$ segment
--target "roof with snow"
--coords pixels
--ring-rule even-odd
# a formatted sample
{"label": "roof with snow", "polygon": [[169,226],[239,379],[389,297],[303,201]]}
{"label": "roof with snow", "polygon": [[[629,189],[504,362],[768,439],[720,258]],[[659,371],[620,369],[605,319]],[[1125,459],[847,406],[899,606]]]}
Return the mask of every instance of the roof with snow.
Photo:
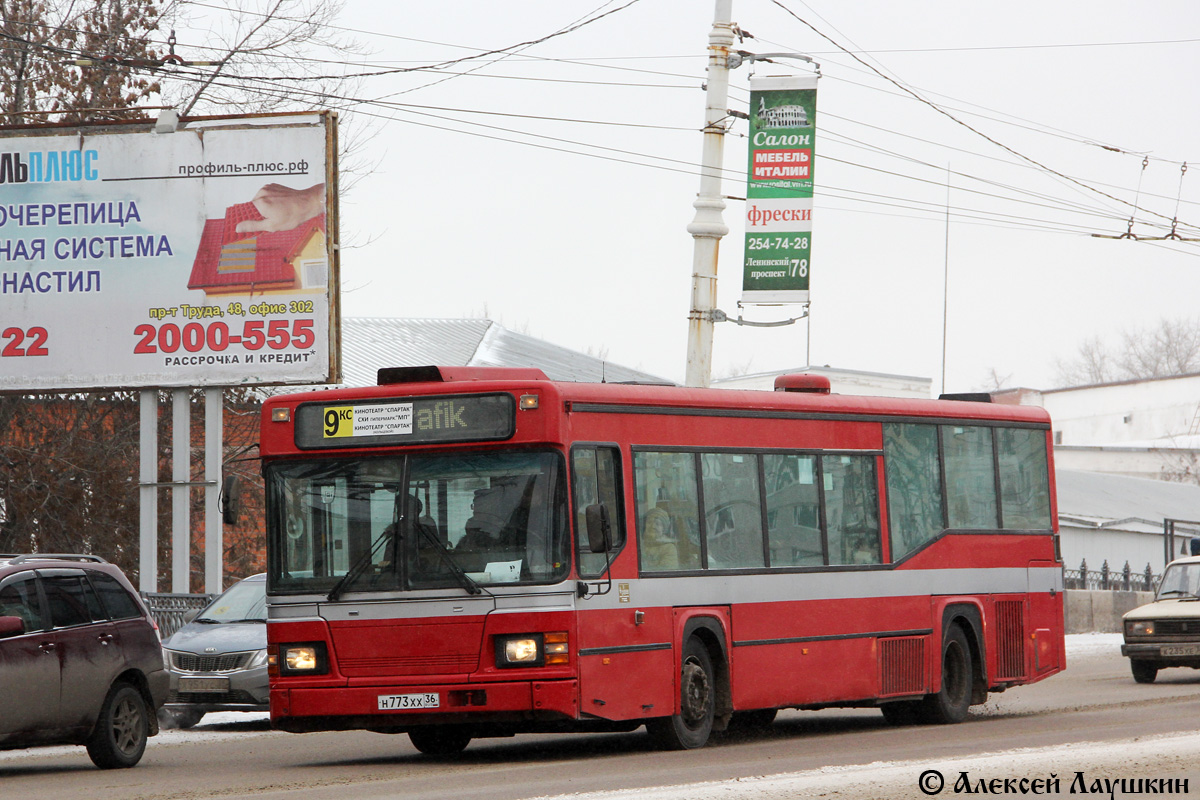
{"label": "roof with snow", "polygon": [[424,366],[498,366],[539,368],[552,380],[576,382],[638,382],[671,384],[669,380],[509,330],[488,319],[343,318],[342,325],[343,386],[376,386],[378,369],[386,367]]}
{"label": "roof with snow", "polygon": [[1164,519],[1200,521],[1200,485],[1117,475],[1058,469],[1056,473],[1059,524],[1072,523],[1081,527],[1106,528],[1162,533]]}

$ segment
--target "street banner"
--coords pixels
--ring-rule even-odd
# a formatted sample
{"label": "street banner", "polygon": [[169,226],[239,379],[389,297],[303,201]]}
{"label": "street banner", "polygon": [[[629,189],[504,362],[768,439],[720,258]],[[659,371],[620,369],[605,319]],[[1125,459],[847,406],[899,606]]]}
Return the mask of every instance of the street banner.
{"label": "street banner", "polygon": [[751,78],[750,138],[747,180],[742,304],[808,303],[811,268],[813,179],[815,147],[816,75]]}
{"label": "street banner", "polygon": [[188,119],[177,125],[148,122],[0,129],[0,391],[27,392],[97,389],[326,383],[340,378],[338,321],[336,114],[317,113]]}

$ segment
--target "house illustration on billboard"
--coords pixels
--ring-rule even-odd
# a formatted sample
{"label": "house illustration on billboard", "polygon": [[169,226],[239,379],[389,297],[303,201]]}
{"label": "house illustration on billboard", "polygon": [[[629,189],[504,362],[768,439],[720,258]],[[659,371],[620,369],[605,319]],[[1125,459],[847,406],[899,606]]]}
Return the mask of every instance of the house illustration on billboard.
{"label": "house illustration on billboard", "polygon": [[252,202],[245,202],[228,207],[223,218],[206,220],[188,284],[189,289],[202,290],[208,295],[257,294],[269,292],[326,291],[328,278],[325,217],[324,212],[305,220],[289,230],[243,232],[260,226],[242,224],[243,233],[238,231],[239,223],[259,223],[265,219]]}

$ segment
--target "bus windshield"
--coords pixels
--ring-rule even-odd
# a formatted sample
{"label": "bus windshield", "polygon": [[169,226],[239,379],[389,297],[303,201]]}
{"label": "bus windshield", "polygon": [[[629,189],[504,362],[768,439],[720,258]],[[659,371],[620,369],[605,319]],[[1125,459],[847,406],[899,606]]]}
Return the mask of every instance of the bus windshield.
{"label": "bus windshield", "polygon": [[296,461],[273,464],[266,469],[268,491],[269,580],[272,591],[286,593],[328,593],[335,598],[345,592],[388,591],[456,587],[477,591],[479,585],[555,582],[564,578],[569,570],[569,538],[562,459],[557,453],[525,451],[398,456],[363,459]]}

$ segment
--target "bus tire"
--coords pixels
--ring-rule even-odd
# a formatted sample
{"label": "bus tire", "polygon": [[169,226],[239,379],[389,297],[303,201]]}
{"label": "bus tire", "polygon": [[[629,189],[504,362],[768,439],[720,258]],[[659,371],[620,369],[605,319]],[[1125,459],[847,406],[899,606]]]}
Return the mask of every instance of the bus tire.
{"label": "bus tire", "polygon": [[894,726],[904,726],[915,725],[921,721],[921,714],[922,700],[910,700],[885,703],[879,707],[886,722]]}
{"label": "bus tire", "polygon": [[716,687],[712,662],[707,649],[698,638],[692,636],[684,647],[680,683],[680,714],[650,720],[647,724],[647,729],[655,743],[663,750],[683,750],[700,748],[706,744],[711,734],[715,715]]}
{"label": "bus tire", "polygon": [[953,724],[965,721],[971,700],[973,672],[972,657],[965,635],[960,627],[953,625],[947,631],[942,647],[941,687],[939,691],[925,696],[921,708],[922,721],[934,724]]}
{"label": "bus tire", "polygon": [[778,709],[758,709],[747,711],[738,711],[733,713],[726,729],[727,732],[745,732],[758,731],[769,727],[774,721],[777,715]]}
{"label": "bus tire", "polygon": [[1135,682],[1143,684],[1153,683],[1155,681],[1159,668],[1154,662],[1142,660],[1130,660],[1131,669]]}
{"label": "bus tire", "polygon": [[408,732],[410,740],[414,747],[423,754],[433,756],[444,756],[455,755],[462,752],[468,745],[472,737],[467,730],[450,726],[442,726],[432,725],[427,727],[416,728]]}

